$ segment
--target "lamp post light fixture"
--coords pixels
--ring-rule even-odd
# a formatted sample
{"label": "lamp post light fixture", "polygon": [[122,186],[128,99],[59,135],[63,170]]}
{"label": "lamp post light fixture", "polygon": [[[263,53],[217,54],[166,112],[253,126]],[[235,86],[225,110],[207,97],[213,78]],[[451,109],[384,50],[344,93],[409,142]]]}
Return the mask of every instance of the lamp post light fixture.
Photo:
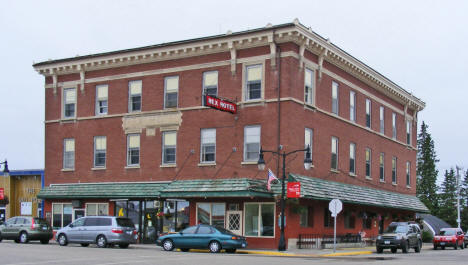
{"label": "lamp post light fixture", "polygon": [[4,162],[0,162],[0,166],[2,164],[4,164],[4,171],[3,169],[4,176],[9,176],[9,172],[10,172],[8,168],[8,163],[6,159],[5,160]]}
{"label": "lamp post light fixture", "polygon": [[282,251],[286,250],[285,238],[284,234],[285,222],[285,187],[286,175],[285,171],[286,165],[286,157],[297,152],[306,152],[304,163],[304,168],[308,171],[311,167],[312,163],[310,149],[309,144],[305,149],[301,149],[292,151],[287,153],[285,152],[265,150],[261,148],[260,149],[258,164],[258,170],[264,170],[265,166],[264,153],[271,153],[278,156],[282,157],[282,183],[281,202],[280,207],[281,205],[281,212],[280,221],[281,219],[280,228],[280,239],[278,247],[278,251]]}

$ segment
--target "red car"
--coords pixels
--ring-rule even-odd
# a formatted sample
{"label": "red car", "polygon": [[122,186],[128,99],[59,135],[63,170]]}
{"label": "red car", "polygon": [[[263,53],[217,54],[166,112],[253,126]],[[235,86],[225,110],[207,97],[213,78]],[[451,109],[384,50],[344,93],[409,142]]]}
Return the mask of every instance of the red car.
{"label": "red car", "polygon": [[433,242],[433,247],[435,251],[438,247],[441,247],[441,249],[445,249],[446,246],[453,247],[457,250],[459,246],[462,250],[464,247],[464,236],[463,231],[459,228],[442,228],[439,234],[434,237]]}

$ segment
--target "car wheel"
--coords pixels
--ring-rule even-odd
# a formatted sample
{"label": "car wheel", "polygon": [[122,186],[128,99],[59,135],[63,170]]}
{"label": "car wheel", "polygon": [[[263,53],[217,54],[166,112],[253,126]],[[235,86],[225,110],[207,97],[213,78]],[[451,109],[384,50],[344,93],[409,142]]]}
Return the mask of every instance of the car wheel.
{"label": "car wheel", "polygon": [[228,253],[232,253],[231,254],[236,252],[236,249],[226,249],[227,254]]}
{"label": "car wheel", "polygon": [[397,251],[397,249],[395,248],[391,248],[391,252],[394,253],[398,252]]}
{"label": "car wheel", "polygon": [[64,234],[60,234],[58,237],[58,240],[57,240],[60,246],[66,246],[68,243],[68,241],[65,235]]}
{"label": "car wheel", "polygon": [[29,241],[28,234],[25,232],[21,232],[20,237],[19,236],[20,243],[28,243]]}
{"label": "car wheel", "polygon": [[377,254],[378,253],[382,253],[383,252],[383,248],[381,247],[376,247]]}
{"label": "car wheel", "polygon": [[408,253],[409,242],[406,242],[402,244],[402,252],[404,253]]}
{"label": "car wheel", "polygon": [[464,243],[463,241],[460,247],[462,249],[464,249]]}
{"label": "car wheel", "polygon": [[418,253],[421,251],[422,247],[422,242],[418,240],[417,246],[415,248],[415,252]]}
{"label": "car wheel", "polygon": [[187,248],[181,248],[181,251],[183,252],[187,252],[190,250]]}
{"label": "car wheel", "polygon": [[107,240],[105,236],[103,235],[99,235],[96,240],[96,243],[99,248],[106,248],[107,246]]}
{"label": "car wheel", "polygon": [[84,247],[88,247],[89,245],[89,243],[81,243],[81,246]]}
{"label": "car wheel", "polygon": [[126,249],[124,248],[128,248],[129,244],[127,243],[121,243],[123,244],[119,244],[119,248]]}
{"label": "car wheel", "polygon": [[438,247],[435,245],[433,245],[433,249],[436,250],[437,250]]}
{"label": "car wheel", "polygon": [[445,246],[442,246],[441,249],[444,250],[445,250]]}
{"label": "car wheel", "polygon": [[47,239],[42,239],[44,240],[40,240],[41,244],[49,244],[49,240]]}
{"label": "car wheel", "polygon": [[217,241],[213,241],[209,243],[209,249],[211,253],[217,253],[221,250],[221,246],[219,242]]}
{"label": "car wheel", "polygon": [[173,240],[167,239],[162,242],[162,246],[165,251],[172,251],[174,249],[174,245],[172,241]]}
{"label": "car wheel", "polygon": [[459,244],[457,240],[454,246],[454,249],[457,250],[458,248],[458,246]]}

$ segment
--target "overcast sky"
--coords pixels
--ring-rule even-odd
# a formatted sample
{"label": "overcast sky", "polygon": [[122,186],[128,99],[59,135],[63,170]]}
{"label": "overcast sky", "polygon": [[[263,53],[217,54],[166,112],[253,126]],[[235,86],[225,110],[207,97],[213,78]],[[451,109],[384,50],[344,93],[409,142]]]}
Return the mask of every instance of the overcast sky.
{"label": "overcast sky", "polygon": [[328,0],[288,1],[200,1],[129,1],[52,1],[42,0],[38,1],[3,1],[0,11],[0,115],[0,160],[8,159],[10,169],[44,168],[44,78],[33,70],[32,63],[42,61],[137,47],[225,33],[229,30],[238,31],[262,27],[268,23],[277,24],[292,22],[295,17],[302,23],[362,61],[426,102],[426,107],[419,115],[418,130],[422,121],[426,122],[435,141],[436,150],[439,160],[438,166],[440,173],[456,165],[468,168],[467,106],[468,90],[466,79],[468,75],[468,1],[334,1]]}

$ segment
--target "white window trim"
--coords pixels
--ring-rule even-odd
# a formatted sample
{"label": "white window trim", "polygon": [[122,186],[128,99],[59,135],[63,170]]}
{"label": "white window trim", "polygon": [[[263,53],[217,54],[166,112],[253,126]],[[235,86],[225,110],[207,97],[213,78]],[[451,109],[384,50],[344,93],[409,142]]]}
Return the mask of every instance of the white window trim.
{"label": "white window trim", "polygon": [[398,133],[397,132],[397,114],[394,112],[392,112],[392,139],[396,140],[397,138]]}
{"label": "white window trim", "polygon": [[[142,80],[131,80],[129,81],[128,82],[128,113],[137,113],[142,111],[142,107],[143,99],[142,95],[143,89],[143,85]],[[141,91],[139,95],[140,95],[140,110],[132,110],[131,101],[131,95],[132,97],[131,90],[131,86],[129,85],[133,82],[141,82]]]}
{"label": "white window trim", "polygon": [[350,174],[354,176],[356,175],[356,143],[352,142],[350,144],[350,151],[349,156],[350,154],[349,160],[351,160],[351,145],[355,146],[354,147],[353,157],[354,156],[353,160],[354,170],[353,172],[349,171]]}
{"label": "white window trim", "polygon": [[[314,130],[310,128],[305,127],[304,134],[306,131],[310,131],[310,136],[311,134],[310,141],[310,146],[309,144],[310,150],[310,156],[311,154],[310,158],[312,162],[312,165],[310,166],[313,166],[313,160],[314,162],[313,155],[313,148]],[[304,142],[304,148],[307,148],[306,144]],[[304,159],[306,155],[306,152],[304,152]],[[305,137],[304,138],[305,140]]]}
{"label": "white window trim", "polygon": [[[63,147],[62,164],[62,171],[74,171],[75,167],[76,159],[76,143],[75,138],[67,138],[63,139]],[[65,164],[65,160],[66,146],[66,142],[69,140],[73,140],[74,149],[73,154],[73,167],[69,168],[67,167],[66,169]]]}
{"label": "white window trim", "polygon": [[[339,138],[334,136],[332,136],[331,139],[331,147],[330,152],[331,150],[331,155],[333,154],[333,139],[336,139],[336,168],[331,167],[331,170],[338,171],[339,169]],[[331,160],[331,156],[330,157]],[[331,163],[330,164],[331,166]]]}
{"label": "white window trim", "polygon": [[[273,202],[244,202],[243,213],[243,219],[242,221],[244,225],[243,224],[243,229],[242,233],[244,237],[249,238],[275,238],[277,221],[276,210],[276,204]],[[249,204],[257,204],[261,205],[265,204],[269,204],[273,205],[274,212],[273,217],[274,215],[273,226],[273,236],[257,236],[249,236],[245,235],[245,222],[246,214],[245,210],[246,208],[245,206]],[[259,216],[261,216],[261,207],[259,207]],[[258,218],[258,222],[260,222],[260,218]],[[286,216],[285,214],[285,220],[286,218],[287,214]],[[260,227],[259,225],[258,223],[258,227]],[[260,232],[259,230],[258,233]]]}
{"label": "white window trim", "polygon": [[367,161],[366,154],[368,150],[369,154],[369,174],[368,176],[366,171],[365,174],[366,179],[372,179],[372,149],[370,148],[366,148],[365,151],[365,164],[367,168]]}
{"label": "white window trim", "polygon": [[[350,121],[354,122],[355,124],[356,120],[356,92],[351,90],[350,91]],[[351,98],[353,98],[353,105],[351,105]],[[351,119],[351,113],[353,114],[353,119]],[[351,106],[353,106],[353,108],[352,113],[351,110]]]}
{"label": "white window trim", "polygon": [[[366,114],[366,116],[365,127],[371,129],[372,127],[372,102],[371,100],[367,98],[365,102]],[[367,114],[369,117],[369,124],[367,124]]]}
{"label": "white window trim", "polygon": [[[171,167],[172,167],[176,165],[177,161],[177,131],[172,131],[165,131],[161,133],[162,138],[161,141],[162,145],[161,152],[162,150],[161,156],[162,154],[161,161],[161,167],[166,167],[164,166]],[[164,138],[165,134],[169,134],[167,133],[175,133],[176,142],[175,147],[175,158],[174,162],[170,163],[165,163],[164,160],[165,141]]]}
{"label": "white window trim", "polygon": [[207,71],[203,72],[202,81],[202,103],[204,102],[205,94],[205,77],[207,74],[216,73],[217,75],[216,95],[216,97],[218,96],[219,88],[219,72],[216,70],[212,70],[214,71]]}
{"label": "white window trim", "polygon": [[[93,164],[93,169],[97,170],[98,169],[105,169],[107,164],[107,137],[105,136],[94,136],[93,143],[94,147]],[[104,166],[97,166],[96,163],[96,150],[97,152],[96,145],[96,139],[98,138],[105,138],[106,140],[106,149],[104,150],[105,152],[105,161]]]}
{"label": "white window trim", "polygon": [[379,115],[379,130],[381,134],[385,134],[385,108],[384,106],[380,106]]}
{"label": "white window trim", "polygon": [[[127,140],[126,147],[126,168],[130,168],[139,167],[141,163],[141,135],[138,133],[131,133],[126,135],[126,142]],[[129,137],[133,135],[138,135],[138,136],[140,139],[140,143],[138,148],[139,150],[139,163],[137,164],[129,164],[130,161],[129,156]]]}
{"label": "white window trim", "polygon": [[103,116],[108,115],[109,99],[108,95],[106,99],[107,103],[107,112],[105,113],[100,113],[99,111],[99,107],[98,88],[101,87],[107,87],[107,93],[109,93],[109,86],[106,84],[102,84],[100,85],[96,85],[95,88],[95,115],[98,116]]}
{"label": "white window trim", "polygon": [[[304,73],[304,100],[305,104],[308,104],[312,106],[315,106],[315,90],[316,85],[315,76],[315,70],[311,68],[306,67]],[[305,77],[307,72],[311,72],[311,83],[310,94],[309,96],[310,100],[308,101],[305,100],[305,85],[306,87],[305,79],[306,81]]]}
{"label": "white window trim", "polygon": [[257,161],[249,160],[246,159],[246,154],[247,150],[246,145],[247,144],[246,139],[246,128],[250,127],[258,127],[259,129],[260,142],[259,143],[259,152],[260,154],[261,142],[261,138],[262,140],[261,133],[261,125],[246,125],[248,126],[244,126],[244,135],[243,152],[243,159],[242,163],[257,163]]}
{"label": "white window trim", "polygon": [[412,162],[408,161],[406,163],[406,187],[411,187],[411,163]]}
{"label": "white window trim", "polygon": [[[175,76],[168,76],[164,77],[164,96],[163,105],[163,109],[171,109],[178,108],[179,106],[179,97],[180,83],[180,79],[178,75],[173,75]],[[167,86],[167,80],[169,80],[170,79],[177,79],[177,103],[175,107],[166,107],[166,100],[167,90],[166,92]]]}
{"label": "white window trim", "polygon": [[[71,86],[67,87],[62,87],[62,101],[61,106],[62,104],[61,110],[62,116],[61,114],[62,120],[72,120],[77,118],[77,108],[78,104],[77,103],[78,99],[78,95],[76,86]],[[66,117],[65,114],[65,90],[70,90],[73,89],[75,90],[75,100],[74,104],[75,104],[74,116],[72,117]]]}
{"label": "white window trim", "polygon": [[[84,208],[85,212],[85,216],[89,216],[87,214],[87,209],[89,204],[95,204],[96,206],[96,211],[98,211],[99,207],[99,205],[107,205],[107,215],[104,216],[109,216],[109,211],[110,211],[109,207],[109,203],[99,203],[87,202],[89,203],[85,203],[85,207]],[[92,215],[95,216],[100,216],[98,215]]]}
{"label": "white window trim", "polygon": [[[59,203],[52,203],[51,216],[51,225],[53,228],[54,218],[54,213],[53,208],[54,210],[54,205],[61,205],[62,210],[61,213],[61,222],[62,226],[61,229],[63,226],[63,221],[64,209],[64,205],[72,205],[72,203],[65,202],[61,202]],[[72,208],[72,222],[74,221],[74,217],[73,210]]]}
{"label": "white window trim", "polygon": [[196,209],[195,213],[196,213],[195,217],[195,221],[198,222],[198,205],[201,204],[210,204],[210,224],[208,225],[212,225],[212,209],[213,204],[224,204],[225,208],[224,219],[224,229],[226,226],[226,214],[228,210],[227,208],[227,204],[223,202],[197,202],[196,205]]}
{"label": "white window trim", "polygon": [[[217,132],[216,128],[202,128],[200,131],[200,164],[204,164],[211,165],[216,164],[216,152],[217,146],[216,142],[217,138]],[[214,155],[214,161],[203,161],[203,150],[202,135],[202,131],[205,130],[214,130],[215,132]]]}
{"label": "white window trim", "polygon": [[[338,82],[334,80],[332,81],[331,92],[331,113],[335,115],[339,116],[340,110],[339,103],[340,105],[339,97],[339,93],[340,89],[339,88],[340,86]],[[335,83],[336,85],[336,99],[337,103],[336,108],[336,114],[333,110],[333,99],[334,101],[333,94],[333,90]]]}
{"label": "white window trim", "polygon": [[[379,154],[379,179],[381,182],[385,182],[385,152],[384,154],[383,152]],[[380,175],[380,168],[381,164],[383,167],[383,179]],[[383,164],[380,163],[380,158],[383,154]]]}
{"label": "white window trim", "polygon": [[[392,173],[391,175],[392,179],[392,183],[393,185],[397,185],[398,181],[398,161],[397,157],[392,157]],[[395,160],[395,180],[393,180],[393,160]]]}
{"label": "white window trim", "polygon": [[[252,61],[247,63],[243,63],[242,68],[243,73],[242,74],[242,102],[240,103],[246,103],[263,101],[265,98],[265,60],[260,60],[262,61]],[[248,100],[246,99],[247,85],[247,67],[254,66],[256,65],[261,65],[262,69],[261,93],[261,95],[260,99],[256,99]]]}

